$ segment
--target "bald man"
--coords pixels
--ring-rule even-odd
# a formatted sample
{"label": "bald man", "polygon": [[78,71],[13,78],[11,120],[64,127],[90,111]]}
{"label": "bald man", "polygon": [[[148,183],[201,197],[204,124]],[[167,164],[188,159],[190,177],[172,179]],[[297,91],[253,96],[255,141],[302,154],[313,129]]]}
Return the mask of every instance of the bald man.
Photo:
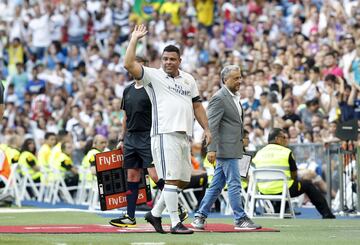
{"label": "bald man", "polygon": [[92,181],[96,173],[95,166],[95,155],[102,152],[106,149],[108,142],[108,141],[103,135],[97,134],[99,135],[95,135],[94,140],[93,138],[92,148],[87,152],[82,161],[82,168],[85,170],[90,168],[91,172],[88,172],[84,177],[84,173],[80,175],[80,180],[84,180],[85,177],[87,181]]}

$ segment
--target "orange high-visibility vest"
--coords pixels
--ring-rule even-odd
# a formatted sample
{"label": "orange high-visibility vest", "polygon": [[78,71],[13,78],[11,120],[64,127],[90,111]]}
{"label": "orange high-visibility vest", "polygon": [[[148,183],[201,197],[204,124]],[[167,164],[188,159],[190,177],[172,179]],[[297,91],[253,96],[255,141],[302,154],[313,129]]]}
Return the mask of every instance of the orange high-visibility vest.
{"label": "orange high-visibility vest", "polygon": [[11,168],[6,156],[3,150],[0,150],[0,175],[5,177],[7,179],[9,178],[11,170]]}

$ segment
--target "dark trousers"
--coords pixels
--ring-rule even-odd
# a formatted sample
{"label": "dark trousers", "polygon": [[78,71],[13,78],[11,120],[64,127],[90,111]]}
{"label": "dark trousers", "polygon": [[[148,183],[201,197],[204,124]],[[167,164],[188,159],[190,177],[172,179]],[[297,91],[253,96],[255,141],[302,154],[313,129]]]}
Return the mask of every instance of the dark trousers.
{"label": "dark trousers", "polygon": [[312,182],[308,181],[301,181],[295,180],[293,184],[289,189],[290,195],[292,197],[296,197],[304,193],[308,196],[310,200],[314,205],[318,211],[322,216],[327,216],[331,214],[332,213],[325,199],[320,191],[314,186]]}

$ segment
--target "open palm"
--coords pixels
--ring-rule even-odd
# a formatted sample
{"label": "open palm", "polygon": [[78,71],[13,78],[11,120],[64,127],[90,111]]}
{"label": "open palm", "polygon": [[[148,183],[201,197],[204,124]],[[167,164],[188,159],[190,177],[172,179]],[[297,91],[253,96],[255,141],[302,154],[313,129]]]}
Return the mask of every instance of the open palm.
{"label": "open palm", "polygon": [[147,34],[147,30],[145,25],[141,24],[142,25],[136,25],[132,33],[132,37],[137,38],[135,39],[140,39]]}

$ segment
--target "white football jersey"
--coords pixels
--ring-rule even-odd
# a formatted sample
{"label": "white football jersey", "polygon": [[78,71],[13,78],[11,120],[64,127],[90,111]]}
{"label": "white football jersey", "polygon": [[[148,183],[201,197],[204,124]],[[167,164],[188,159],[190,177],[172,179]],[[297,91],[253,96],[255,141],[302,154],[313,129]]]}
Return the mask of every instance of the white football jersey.
{"label": "white football jersey", "polygon": [[194,114],[193,105],[193,101],[199,100],[199,92],[194,78],[189,74],[179,70],[179,76],[174,78],[170,76],[161,69],[150,68],[148,67],[143,67],[143,75],[141,80],[150,98],[152,105],[152,125],[151,134],[152,136],[165,133],[178,132],[185,132],[191,137],[193,133]]}

